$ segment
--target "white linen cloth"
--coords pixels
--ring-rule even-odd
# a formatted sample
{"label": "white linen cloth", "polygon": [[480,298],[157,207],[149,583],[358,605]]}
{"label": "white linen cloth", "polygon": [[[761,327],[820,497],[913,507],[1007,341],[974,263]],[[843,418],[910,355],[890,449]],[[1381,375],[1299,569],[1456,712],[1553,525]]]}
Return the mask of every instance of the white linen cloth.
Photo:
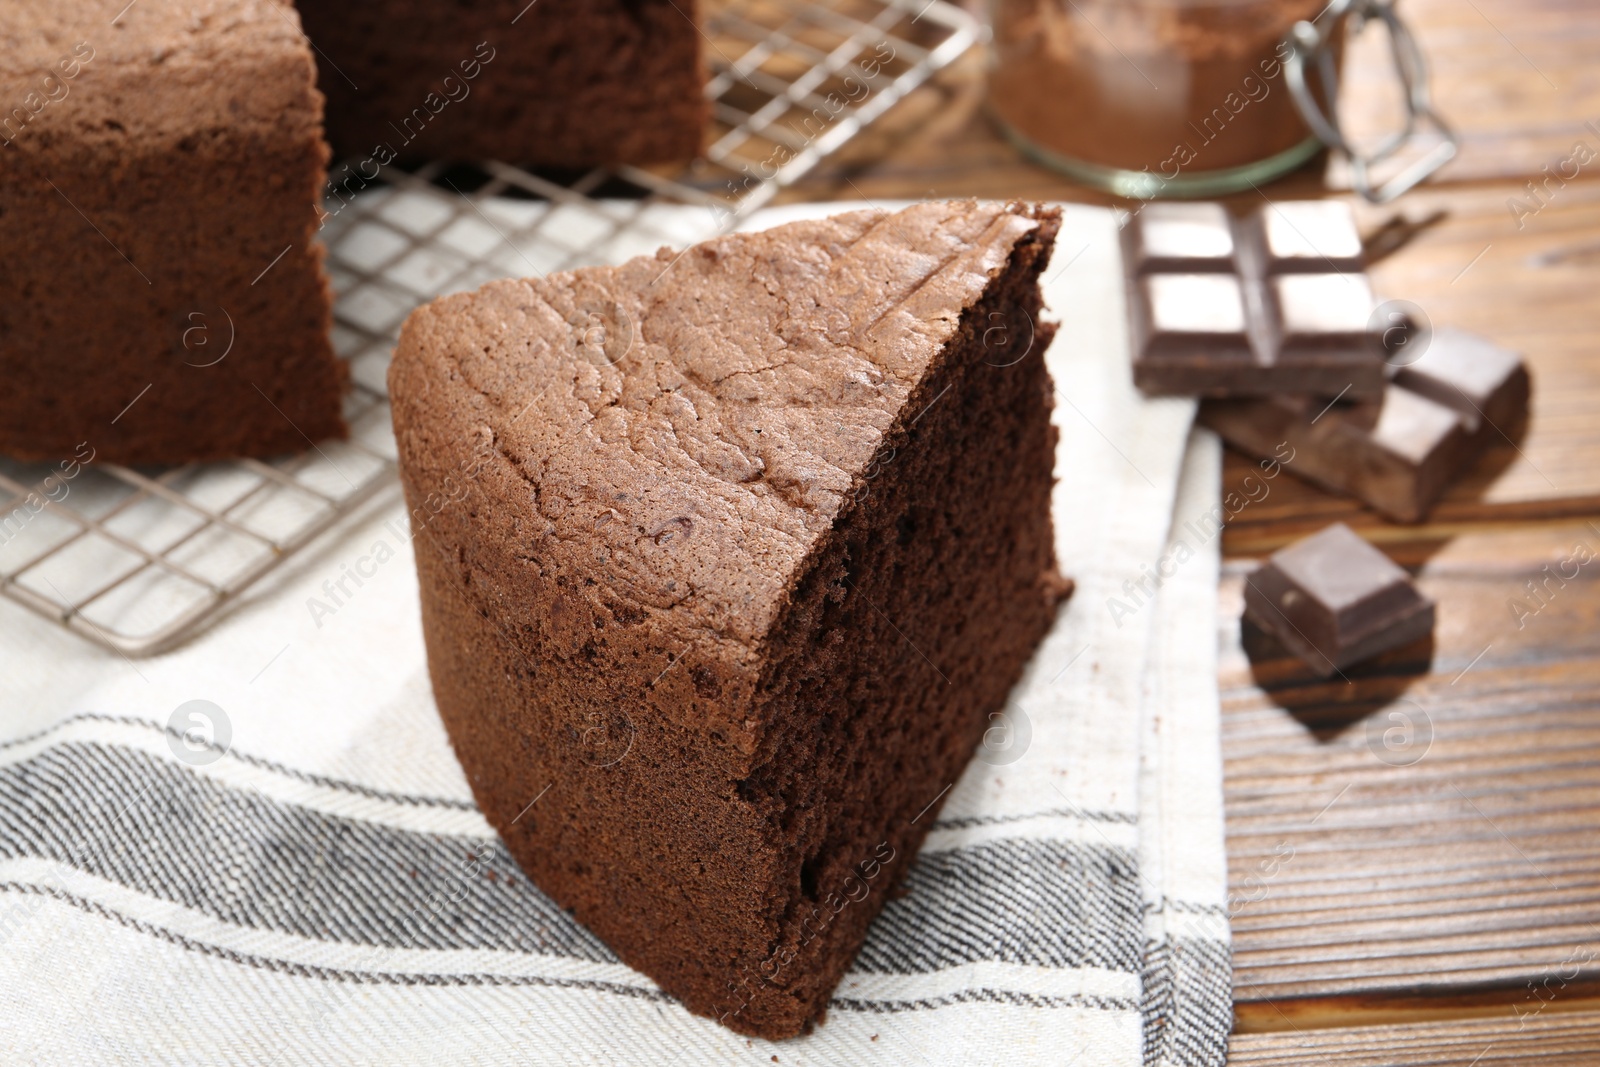
{"label": "white linen cloth", "polygon": [[[1231,1013],[1215,664],[1217,540],[1191,545],[1192,559],[1163,568],[1186,522],[1217,503],[1218,446],[1207,434],[1189,441],[1192,401],[1141,399],[1129,379],[1114,215],[1067,205],[1045,299],[1062,326],[1049,353],[1061,433],[1054,510],[1060,567],[1078,586],[1015,692],[1000,731],[949,792],[902,896],[890,901],[816,1032],[781,1044],[748,1039],[686,1012],[553,905],[514,867],[477,810],[432,705],[421,638],[414,567],[398,493],[390,489],[260,585],[207,631],[171,653],[130,662],[4,601],[0,604],[0,1060],[7,1063],[318,1064],[1089,1064],[1222,1065]],[[359,560],[366,577],[330,616],[307,605]],[[804,214],[832,213],[851,204],[764,211],[750,229]],[[661,222],[687,242],[701,223],[679,211]]]}

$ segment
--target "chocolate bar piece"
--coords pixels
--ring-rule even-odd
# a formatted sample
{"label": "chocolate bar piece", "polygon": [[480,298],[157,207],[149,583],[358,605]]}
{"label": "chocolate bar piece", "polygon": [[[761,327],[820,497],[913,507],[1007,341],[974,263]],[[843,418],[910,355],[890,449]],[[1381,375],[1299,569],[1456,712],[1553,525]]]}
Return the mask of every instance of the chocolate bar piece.
{"label": "chocolate bar piece", "polygon": [[1433,630],[1436,606],[1416,588],[1407,573],[1341,523],[1336,523],[1275,553],[1266,563],[1247,579],[1244,595],[1244,614],[1259,627],[1275,635],[1282,644],[1323,676],[1420,638]]}
{"label": "chocolate bar piece", "polygon": [[1394,378],[1378,402],[1331,403],[1319,397],[1291,396],[1206,401],[1200,408],[1199,420],[1242,452],[1279,461],[1293,473],[1330,490],[1355,496],[1390,518],[1408,522],[1420,521],[1453,479],[1489,445],[1515,429],[1525,419],[1530,391],[1530,378],[1521,358],[1463,330],[1439,329],[1421,358],[1394,370]]}
{"label": "chocolate bar piece", "polygon": [[1374,299],[1361,266],[1361,241],[1348,205],[1336,200],[1267,204],[1257,215],[1237,223],[1216,203],[1157,203],[1144,206],[1122,231],[1135,383],[1149,395],[1257,396],[1296,393],[1355,398],[1380,396],[1384,386],[1382,334],[1371,323]]}
{"label": "chocolate bar piece", "polygon": [[1380,403],[1334,404],[1320,398],[1293,396],[1207,401],[1200,408],[1200,421],[1242,451],[1263,458],[1274,457],[1295,474],[1332,491],[1353,495],[1389,517],[1402,521],[1419,521],[1475,452],[1460,413],[1401,387],[1390,385]]}

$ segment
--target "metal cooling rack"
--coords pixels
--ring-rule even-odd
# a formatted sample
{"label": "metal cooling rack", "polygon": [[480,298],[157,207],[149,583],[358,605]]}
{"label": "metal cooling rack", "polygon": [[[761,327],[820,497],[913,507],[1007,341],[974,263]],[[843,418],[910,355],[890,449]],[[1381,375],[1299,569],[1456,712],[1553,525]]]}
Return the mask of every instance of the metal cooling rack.
{"label": "metal cooling rack", "polygon": [[465,167],[431,163],[412,172],[388,171],[348,201],[330,201],[323,235],[335,294],[334,344],[351,365],[353,387],[346,409],[352,438],[271,462],[250,459],[150,470],[90,462],[69,481],[47,482],[56,467],[0,462],[0,592],[92,641],[128,655],[154,654],[184,639],[293,553],[398,482],[384,377],[401,320],[419,303],[496,278],[607,262],[728,232],[981,38],[974,17],[945,0],[710,0],[704,22],[712,122],[704,158],[674,172],[625,166],[570,174],[537,173],[495,162]]}

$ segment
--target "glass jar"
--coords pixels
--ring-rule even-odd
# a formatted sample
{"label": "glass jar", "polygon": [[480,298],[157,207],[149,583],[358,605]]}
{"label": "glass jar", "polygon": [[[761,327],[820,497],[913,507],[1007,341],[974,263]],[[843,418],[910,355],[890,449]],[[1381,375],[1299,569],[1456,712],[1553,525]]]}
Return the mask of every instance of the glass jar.
{"label": "glass jar", "polygon": [[[1291,51],[1290,34],[1300,20],[1313,20],[1328,7],[1327,0],[990,0],[993,40],[988,107],[1003,131],[1027,155],[1086,184],[1127,197],[1213,196],[1246,189],[1300,166],[1324,147],[1297,107],[1283,73]],[[1327,34],[1335,71],[1342,55],[1342,27]],[[1319,84],[1310,89],[1324,105]]]}

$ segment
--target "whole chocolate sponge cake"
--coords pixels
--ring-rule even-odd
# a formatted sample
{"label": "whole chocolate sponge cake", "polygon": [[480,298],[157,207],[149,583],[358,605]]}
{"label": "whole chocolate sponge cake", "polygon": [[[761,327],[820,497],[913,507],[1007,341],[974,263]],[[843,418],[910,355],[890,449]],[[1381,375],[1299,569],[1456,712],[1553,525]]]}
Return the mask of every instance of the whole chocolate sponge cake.
{"label": "whole chocolate sponge cake", "polygon": [[1071,586],[1056,573],[1049,509],[1055,435],[1038,284],[1060,221],[1054,208],[930,202],[891,215],[861,211],[537,280],[505,280],[422,307],[405,324],[389,377],[404,486],[412,518],[430,670],[438,707],[481,807],[523,867],[545,891],[685,1006],[745,1033],[775,1038],[797,1034],[821,1015],[874,917],[916,853],[947,786],[959,776]]}
{"label": "whole chocolate sponge cake", "polygon": [[525,165],[568,166],[683,161],[698,155],[708,113],[695,0],[592,0],[532,3],[527,0],[400,0],[381,4],[295,0],[320,59],[320,88],[328,95],[329,139],[340,156],[353,158],[357,177],[394,158],[496,159]]}
{"label": "whole chocolate sponge cake", "polygon": [[0,355],[0,454],[58,461],[87,444],[101,459],[129,463],[162,463],[297,451],[345,431],[341,410],[346,371],[330,343],[331,304],[315,234],[326,153],[312,53],[300,34],[293,9],[268,0],[196,0],[183,4],[93,0],[0,2]]}

